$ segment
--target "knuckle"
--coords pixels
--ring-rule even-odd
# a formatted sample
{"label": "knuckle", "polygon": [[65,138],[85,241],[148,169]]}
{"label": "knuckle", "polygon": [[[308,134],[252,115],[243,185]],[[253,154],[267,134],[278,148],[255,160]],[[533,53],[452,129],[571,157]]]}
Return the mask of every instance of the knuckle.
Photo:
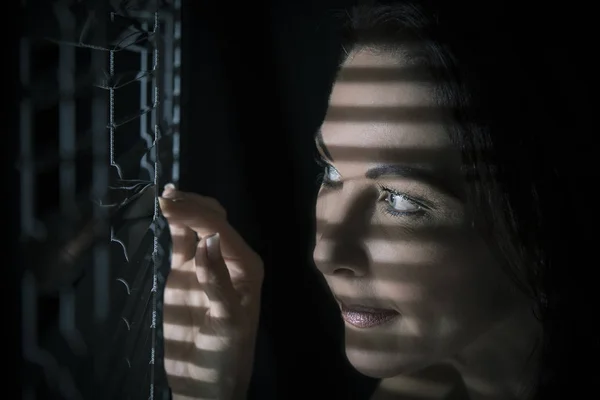
{"label": "knuckle", "polygon": [[159,203],[161,212],[164,217],[168,220],[177,215],[181,209],[180,205],[183,203],[180,201],[174,201],[172,200],[159,198]]}
{"label": "knuckle", "polygon": [[225,208],[217,199],[211,198],[210,199],[210,200],[213,204],[215,208],[216,208],[220,211],[224,213],[226,213],[226,209]]}
{"label": "knuckle", "polygon": [[219,214],[225,218],[227,217],[227,211],[219,201],[213,198],[206,198],[207,205],[215,212]]}
{"label": "knuckle", "polygon": [[265,269],[264,268],[264,263],[262,259],[259,254],[253,251],[252,254],[251,258],[250,256],[251,265],[255,268],[261,270]]}
{"label": "knuckle", "polygon": [[192,196],[196,201],[196,202],[218,213],[226,216],[227,214],[225,207],[214,197],[205,196],[197,194],[195,194]]}

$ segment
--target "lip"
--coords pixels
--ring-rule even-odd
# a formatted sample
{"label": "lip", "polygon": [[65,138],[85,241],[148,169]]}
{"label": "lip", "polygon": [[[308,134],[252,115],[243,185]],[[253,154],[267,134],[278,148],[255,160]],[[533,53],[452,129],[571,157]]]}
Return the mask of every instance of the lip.
{"label": "lip", "polygon": [[341,310],[344,321],[353,326],[359,328],[364,329],[386,324],[400,315],[397,311],[388,309],[373,308],[360,305],[346,304],[340,302]]}

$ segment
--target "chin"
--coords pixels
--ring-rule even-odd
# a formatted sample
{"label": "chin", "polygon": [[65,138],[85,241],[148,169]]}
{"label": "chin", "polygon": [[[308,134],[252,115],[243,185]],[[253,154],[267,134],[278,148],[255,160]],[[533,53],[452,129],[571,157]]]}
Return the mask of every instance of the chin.
{"label": "chin", "polygon": [[350,363],[357,371],[366,376],[374,378],[381,379],[412,373],[426,367],[429,363],[424,358],[413,356],[409,357],[400,355],[396,352],[392,351],[386,352],[376,352],[346,347],[346,355]]}

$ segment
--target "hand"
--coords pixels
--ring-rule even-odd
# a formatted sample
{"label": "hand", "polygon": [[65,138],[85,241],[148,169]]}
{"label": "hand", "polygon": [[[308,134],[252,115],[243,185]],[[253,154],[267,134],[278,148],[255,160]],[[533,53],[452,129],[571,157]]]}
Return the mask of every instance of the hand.
{"label": "hand", "polygon": [[159,201],[162,212],[168,222],[171,233],[173,247],[171,267],[164,293],[164,308],[165,368],[174,399],[202,399],[235,400],[245,398],[248,385],[251,375],[260,306],[260,294],[263,278],[263,264],[261,259],[228,223],[225,210],[216,200],[195,194],[178,191],[171,185],[167,185]]}

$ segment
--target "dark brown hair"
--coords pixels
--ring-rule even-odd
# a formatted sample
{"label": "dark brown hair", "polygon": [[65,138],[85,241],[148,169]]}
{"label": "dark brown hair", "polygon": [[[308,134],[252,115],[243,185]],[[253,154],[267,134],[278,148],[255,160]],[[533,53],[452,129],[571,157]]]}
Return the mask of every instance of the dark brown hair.
{"label": "dark brown hair", "polygon": [[[540,29],[526,24],[527,18],[507,2],[483,3],[416,1],[375,2],[368,1],[342,13],[340,64],[354,49],[361,48],[409,55],[412,60],[404,78],[419,74],[424,68],[435,79],[439,104],[451,109],[458,124],[449,128],[451,139],[462,151],[465,174],[470,184],[470,199],[477,212],[476,224],[504,262],[505,270],[519,288],[534,300],[536,305],[533,311],[543,324],[544,330],[538,382],[531,383],[537,399],[555,398],[562,382],[574,383],[570,379],[572,372],[564,366],[572,357],[576,335],[569,331],[576,318],[574,307],[581,311],[582,303],[574,293],[574,283],[567,275],[568,251],[563,237],[565,224],[571,223],[573,216],[556,215],[563,206],[558,190],[565,184],[559,169],[558,155],[564,149],[555,140],[566,120],[558,119],[546,86],[552,84],[542,70],[538,59],[540,42],[532,38],[531,32]],[[598,345],[592,339],[587,346]]]}

